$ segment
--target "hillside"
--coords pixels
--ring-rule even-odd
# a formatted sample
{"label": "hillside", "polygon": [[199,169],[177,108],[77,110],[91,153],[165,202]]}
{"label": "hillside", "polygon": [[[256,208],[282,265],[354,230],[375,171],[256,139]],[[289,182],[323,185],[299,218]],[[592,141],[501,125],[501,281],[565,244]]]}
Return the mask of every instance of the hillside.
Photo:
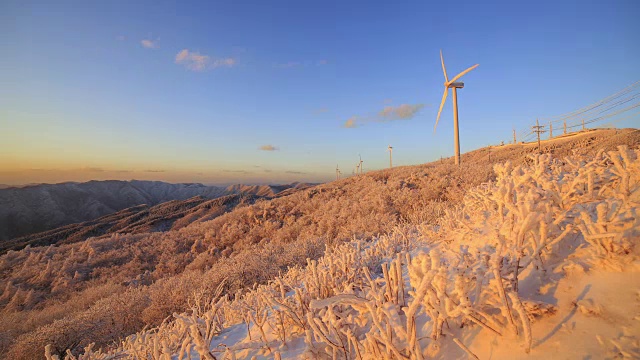
{"label": "hillside", "polygon": [[[114,235],[51,247],[31,247],[18,251],[11,251],[0,257],[0,279],[2,315],[0,326],[4,329],[0,349],[14,358],[38,358],[45,343],[54,343],[54,353],[70,347],[76,352],[91,342],[102,347],[147,325],[157,325],[174,312],[180,313],[198,304],[215,293],[219,285],[222,292],[231,295],[256,283],[264,284],[295,266],[305,267],[307,258],[319,259],[326,249],[353,240],[368,242],[388,235],[403,243],[427,240],[422,238],[415,239],[418,230],[442,222],[444,216],[459,205],[469,190],[496,179],[494,164],[509,160],[513,166],[530,164],[535,148],[531,143],[479,149],[462,155],[463,167],[454,166],[451,159],[421,165],[382,170],[344,179],[270,200],[258,200],[253,205],[240,207],[208,221],[195,222],[182,228],[163,232]],[[640,144],[640,132],[636,130],[597,130],[543,144],[543,152],[558,158],[583,155],[595,156],[599,149],[615,150],[619,144],[635,148]],[[383,258],[371,253],[373,271]]]}
{"label": "hillside", "polygon": [[640,247],[636,246],[640,235],[640,149],[631,150],[623,144],[618,150],[559,159],[546,155],[531,155],[530,162],[516,167],[509,162],[495,165],[496,181],[466,191],[464,201],[445,213],[438,225],[410,225],[368,240],[356,240],[330,248],[320,260],[308,260],[306,268],[291,268],[271,281],[231,298],[218,291],[196,306],[151,330],[144,330],[126,338],[119,347],[105,351],[86,349],[84,354],[94,359],[108,359],[119,356],[189,359],[275,358],[280,359],[448,359],[455,358],[484,359],[529,359],[640,358],[639,325]]}
{"label": "hillside", "polygon": [[[173,184],[157,181],[91,181],[83,183],[42,184],[0,189],[0,247],[2,253],[8,249],[19,249],[17,244],[32,243],[41,245],[53,242],[44,238],[51,236],[55,239],[68,235],[73,238],[79,238],[82,231],[70,230],[85,227],[93,227],[83,230],[88,234],[101,235],[105,230],[98,230],[101,226],[96,227],[94,222],[84,225],[75,225],[62,229],[56,229],[61,226],[89,221],[124,210],[123,214],[115,214],[114,218],[120,218],[168,201],[189,199],[198,196],[204,199],[212,199],[229,194],[245,194],[263,197],[272,197],[284,190],[291,188],[304,188],[310,184],[270,185],[256,186],[236,185],[224,188],[199,184]],[[37,235],[20,239],[16,238],[51,230],[56,228],[51,234]],[[145,204],[147,208],[129,209]],[[10,243],[5,244],[1,241],[13,239]]]}
{"label": "hillside", "polygon": [[227,195],[211,200],[198,196],[185,200],[172,200],[154,206],[140,205],[129,208],[85,222],[72,224],[51,230],[0,242],[0,255],[9,250],[17,250],[28,246],[42,246],[68,244],[85,240],[91,237],[99,237],[112,234],[132,234],[169,231],[180,229],[194,222],[200,222],[210,220],[238,206],[250,205],[260,197],[252,195]]}
{"label": "hillside", "polygon": [[84,183],[41,184],[17,188],[0,189],[0,240],[6,240],[55,228],[64,225],[86,221],[137,205],[146,204],[151,206],[171,200],[183,200],[196,196],[202,196],[206,198],[214,198],[225,194],[224,189],[200,184],[173,184],[150,181],[91,181]]}

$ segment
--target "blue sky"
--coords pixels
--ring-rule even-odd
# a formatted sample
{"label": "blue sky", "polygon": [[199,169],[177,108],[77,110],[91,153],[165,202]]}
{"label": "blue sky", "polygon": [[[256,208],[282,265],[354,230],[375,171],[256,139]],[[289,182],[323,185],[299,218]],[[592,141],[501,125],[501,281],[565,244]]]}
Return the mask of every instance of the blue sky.
{"label": "blue sky", "polygon": [[[551,117],[586,106],[640,79],[639,1],[498,1],[485,4],[475,1],[438,2],[264,1],[143,2],[113,1],[32,2],[4,0],[0,6],[0,183],[48,182],[112,178],[125,179],[137,178],[212,183],[252,182],[325,181],[332,179],[336,163],[349,175],[361,153],[367,170],[385,167],[388,161],[387,144],[394,145],[394,165],[419,164],[454,154],[451,102],[446,104],[436,134],[432,131],[444,85],[438,50],[443,49],[449,77],[478,62],[480,66],[463,78],[466,85],[459,93],[461,150],[465,151],[511,139],[511,128],[525,129],[539,117]],[[639,127],[638,117],[615,123],[619,127]],[[355,116],[357,128],[345,128],[344,123]],[[392,117],[379,116],[386,106]],[[259,150],[264,145],[276,147],[274,151]]]}

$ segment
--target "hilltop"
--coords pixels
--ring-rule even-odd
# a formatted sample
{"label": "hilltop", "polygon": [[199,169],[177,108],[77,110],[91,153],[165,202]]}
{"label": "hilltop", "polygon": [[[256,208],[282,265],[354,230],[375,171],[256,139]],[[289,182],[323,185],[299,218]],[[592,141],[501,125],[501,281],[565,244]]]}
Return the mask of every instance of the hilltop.
{"label": "hilltop", "polygon": [[[16,358],[33,358],[41,356],[45,343],[55,344],[54,352],[69,348],[78,351],[91,342],[102,347],[147,325],[157,325],[174,312],[180,313],[214,295],[217,289],[231,297],[239,291],[244,292],[255,284],[265,284],[292,268],[303,268],[309,264],[306,259],[319,259],[326,251],[353,240],[368,243],[389,235],[406,245],[416,240],[417,229],[439,224],[459,206],[469,191],[497,180],[494,165],[508,161],[514,166],[531,164],[530,155],[537,153],[536,144],[515,144],[483,148],[462,155],[463,167],[452,165],[453,159],[376,171],[317,186],[272,199],[260,199],[206,221],[193,221],[188,225],[167,231],[109,235],[77,242],[45,247],[28,247],[19,251],[10,251],[0,258],[2,320],[0,324],[6,330],[2,339],[2,351]],[[599,150],[613,151],[621,144],[636,149],[640,143],[640,130],[597,130],[543,143],[542,153],[558,158],[588,156],[595,157]],[[372,270],[378,271],[383,257],[377,258],[372,252]]]}

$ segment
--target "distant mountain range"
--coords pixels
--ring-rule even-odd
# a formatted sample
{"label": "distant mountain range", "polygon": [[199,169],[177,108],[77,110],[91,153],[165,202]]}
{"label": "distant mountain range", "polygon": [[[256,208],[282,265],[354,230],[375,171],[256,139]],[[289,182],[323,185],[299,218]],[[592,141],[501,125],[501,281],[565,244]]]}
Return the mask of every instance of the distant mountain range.
{"label": "distant mountain range", "polygon": [[207,199],[201,196],[197,196],[186,200],[172,200],[153,206],[144,204],[131,207],[88,221],[66,225],[61,227],[0,242],[0,255],[9,250],[16,250],[21,249],[28,245],[34,246],[45,246],[53,244],[69,244],[85,240],[90,237],[97,237],[114,233],[130,234],[154,232],[161,232],[180,229],[194,222],[201,222],[213,219],[239,206],[252,204],[261,197],[249,194],[232,194],[213,199]]}
{"label": "distant mountain range", "polygon": [[[43,184],[20,187],[0,188],[0,242],[53,229],[65,225],[90,221],[126,209],[124,213],[114,214],[114,219],[124,220],[129,215],[147,213],[143,217],[149,218],[154,211],[160,211],[164,208],[152,208],[156,205],[170,201],[192,199],[187,202],[173,205],[180,209],[191,209],[198,206],[205,206],[205,201],[229,195],[240,194],[261,197],[275,197],[287,189],[306,188],[312,184],[296,183],[285,185],[233,185],[226,188],[195,183],[174,184],[157,181],[122,181],[111,180],[107,181],[91,181],[83,183],[72,182],[56,184]],[[0,246],[2,249],[14,248],[7,243]]]}

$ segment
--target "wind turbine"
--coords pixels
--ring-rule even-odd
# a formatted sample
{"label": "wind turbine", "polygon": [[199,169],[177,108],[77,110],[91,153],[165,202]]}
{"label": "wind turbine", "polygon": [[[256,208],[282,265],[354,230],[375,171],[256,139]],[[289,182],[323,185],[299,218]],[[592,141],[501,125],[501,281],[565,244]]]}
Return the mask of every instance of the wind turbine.
{"label": "wind turbine", "polygon": [[435,132],[442,109],[446,101],[448,93],[448,89],[452,88],[454,118],[454,137],[455,159],[455,164],[460,165],[460,155],[459,132],[458,117],[457,94],[457,88],[464,88],[464,82],[455,82],[469,72],[479,66],[478,64],[472,66],[455,76],[453,79],[449,80],[447,74],[442,53],[442,51],[440,51],[441,62],[445,80],[444,84],[445,88],[434,128],[434,132]]}
{"label": "wind turbine", "polygon": [[341,174],[337,163],[336,168],[336,180],[339,180],[340,178],[340,174]]}
{"label": "wind turbine", "polygon": [[360,174],[364,173],[363,172],[363,162],[359,153],[359,160],[360,158],[359,164]]}
{"label": "wind turbine", "polygon": [[392,153],[393,147],[390,145],[388,145],[388,149],[387,150],[389,151],[390,161],[390,168],[392,168]]}

